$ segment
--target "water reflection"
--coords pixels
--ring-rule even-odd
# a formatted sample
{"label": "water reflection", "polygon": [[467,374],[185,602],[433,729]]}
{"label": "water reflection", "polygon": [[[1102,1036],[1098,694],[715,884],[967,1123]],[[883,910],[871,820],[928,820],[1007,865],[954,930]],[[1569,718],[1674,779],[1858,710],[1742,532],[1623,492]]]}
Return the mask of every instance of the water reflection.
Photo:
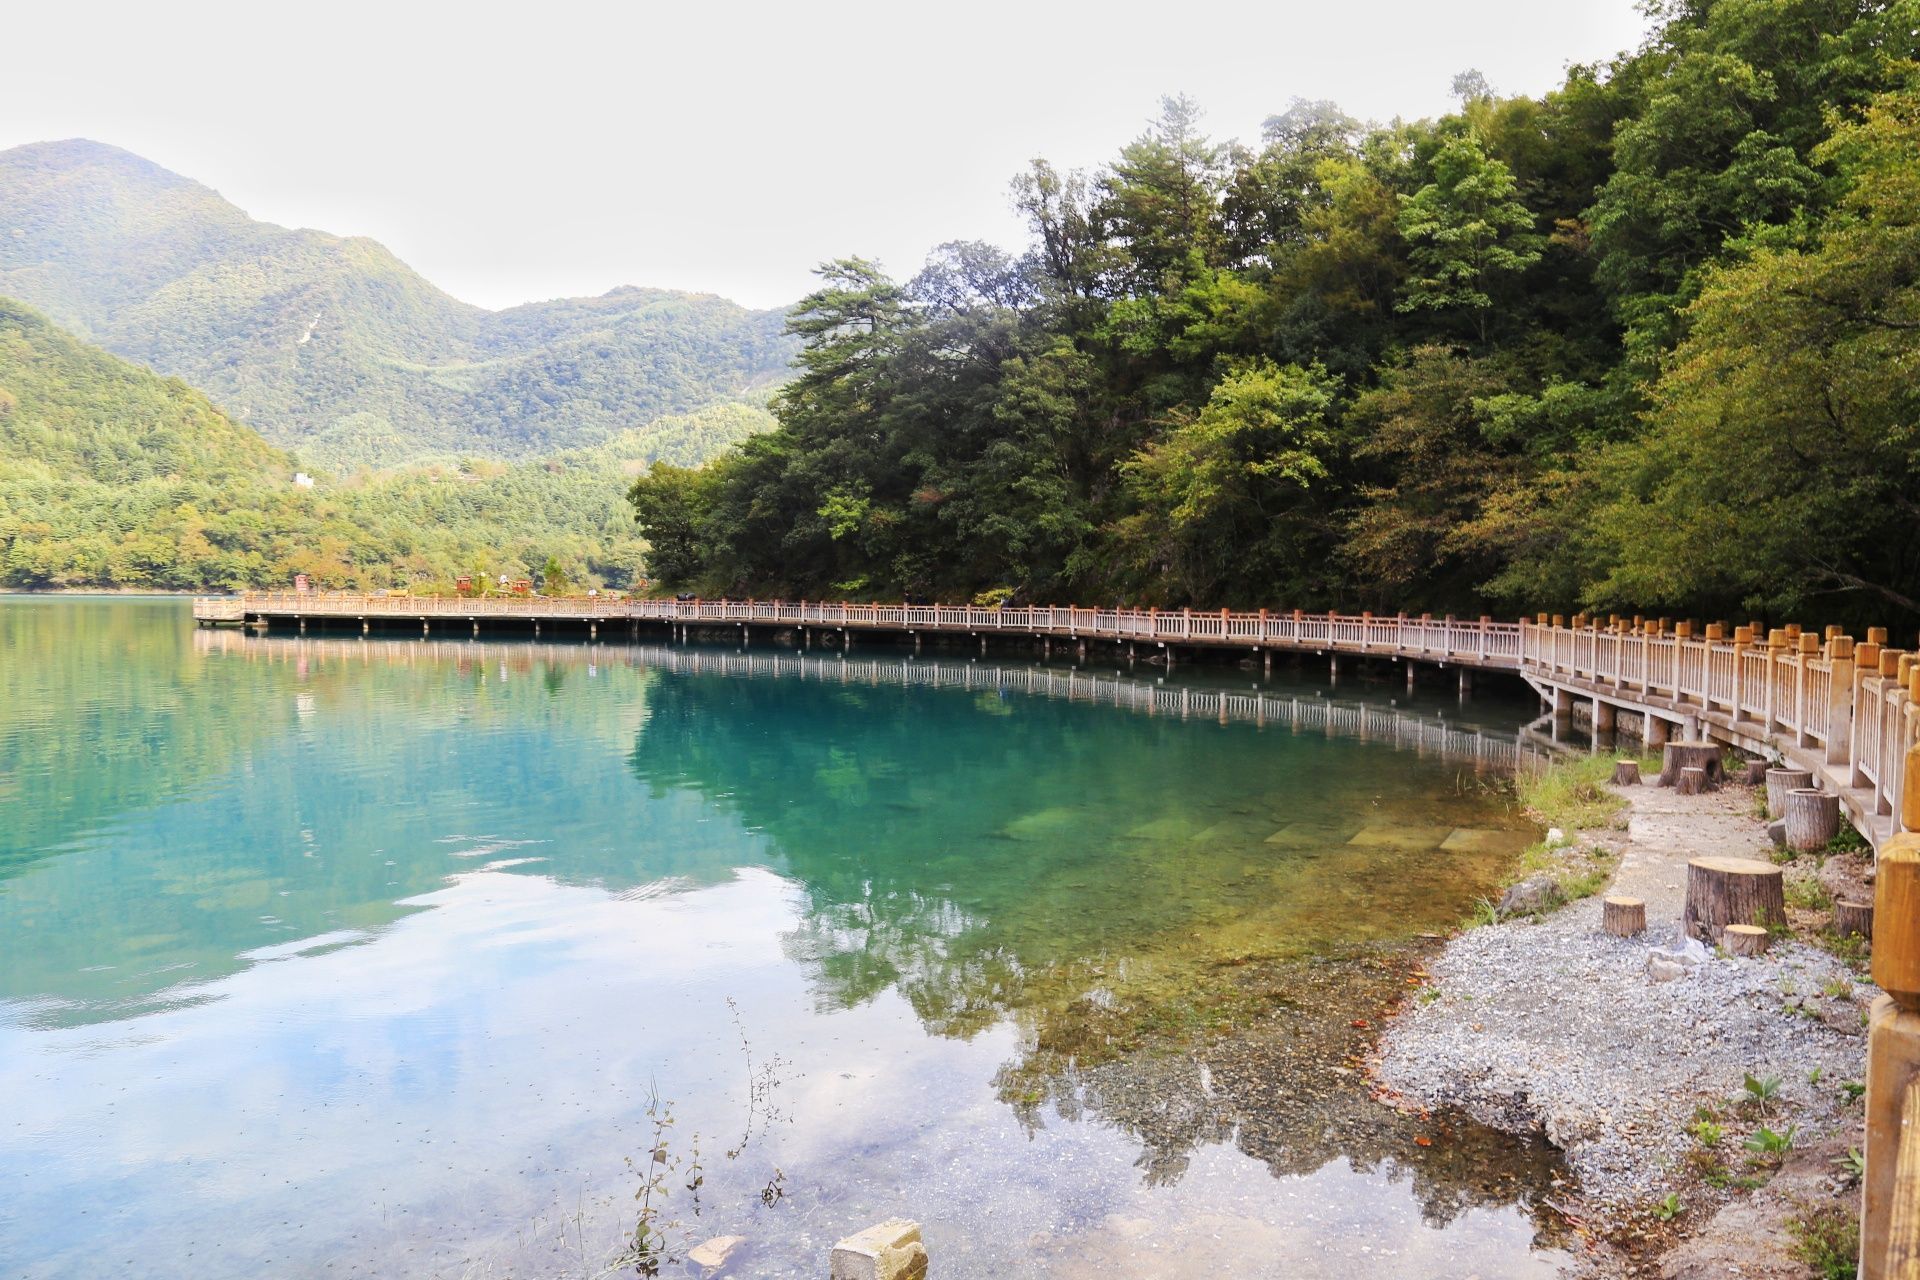
{"label": "water reflection", "polygon": [[[1415,1248],[1433,1226],[1488,1276],[1530,1273],[1515,1245],[1549,1229],[1547,1156],[1452,1120],[1408,1118],[1370,1101],[1355,1064],[1376,1011],[1407,987],[1406,936],[1454,920],[1528,834],[1485,791],[1519,746],[1449,703],[1325,696],[1310,684],[1190,677],[1162,683],[1063,667],[499,642],[268,638],[186,630],[177,605],[0,606],[11,706],[0,730],[0,1082],[36,1123],[0,1142],[0,1175],[32,1180],[0,1215],[0,1235],[28,1242],[26,1275],[59,1275],[99,1241],[57,1229],[62,1203],[110,1204],[111,1238],[189,1275],[297,1272],[321,1256],[373,1272],[412,1249],[419,1274],[461,1274],[481,1255],[517,1274],[507,1227],[588,1186],[612,1212],[649,1080],[678,1097],[689,1128],[731,1125],[741,1087],[730,994],[762,1047],[796,1062],[790,1123],[765,1152],[795,1188],[780,1208],[756,1207],[765,1170],[714,1170],[712,1204],[755,1237],[742,1275],[813,1267],[836,1229],[912,1207],[958,1274],[993,1274],[1037,1256],[1061,1276],[1093,1257],[1137,1253],[1140,1215],[1165,1239],[1217,1215],[1329,1246],[1356,1229]],[[50,722],[72,734],[49,756],[35,744]],[[1483,721],[1513,723],[1508,705],[1487,700]]]}

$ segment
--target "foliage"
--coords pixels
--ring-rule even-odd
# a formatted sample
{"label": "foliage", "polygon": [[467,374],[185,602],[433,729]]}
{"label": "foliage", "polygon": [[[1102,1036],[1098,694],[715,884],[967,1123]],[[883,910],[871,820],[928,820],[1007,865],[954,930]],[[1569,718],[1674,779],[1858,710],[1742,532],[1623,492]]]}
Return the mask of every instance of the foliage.
{"label": "foliage", "polygon": [[1840,622],[1920,616],[1920,475],[1913,365],[1920,328],[1919,91],[1911,88],[1920,0],[1769,0],[1759,5],[1649,5],[1655,28],[1643,47],[1598,66],[1576,66],[1545,96],[1502,98],[1468,76],[1455,113],[1364,130],[1328,103],[1294,103],[1252,147],[1212,141],[1193,102],[1177,98],[1106,166],[1071,174],[1040,160],[1013,184],[1032,242],[1018,258],[978,245],[943,246],[920,275],[900,283],[858,258],[830,264],[789,325],[803,345],[799,374],[777,400],[779,427],[693,478],[665,477],[634,492],[643,531],[666,547],[662,576],[711,593],[965,597],[1006,586],[1018,600],[1489,611],[1509,607],[1825,609]]}
{"label": "foliage", "polygon": [[1807,1265],[1820,1280],[1853,1280],[1857,1276],[1860,1247],[1860,1223],[1858,1215],[1850,1204],[1829,1202],[1802,1208],[1786,1225],[1794,1240],[1790,1253],[1794,1259]]}
{"label": "foliage", "polygon": [[122,587],[189,591],[287,583],[303,571],[320,587],[450,589],[459,575],[531,577],[534,567],[552,563],[568,583],[605,586],[633,585],[647,554],[622,500],[626,472],[667,456],[687,461],[763,429],[768,415],[750,406],[716,406],[689,417],[623,433],[603,445],[527,464],[455,459],[336,481],[322,473],[311,489],[294,484],[299,463],[214,407],[200,393],[119,360],[66,335],[27,307],[0,298],[0,302],[0,585],[17,588]]}
{"label": "foliage", "polygon": [[1520,806],[1545,826],[1567,831],[1607,827],[1626,802],[1604,785],[1611,776],[1613,757],[1592,755],[1544,762],[1516,773],[1514,783]]}

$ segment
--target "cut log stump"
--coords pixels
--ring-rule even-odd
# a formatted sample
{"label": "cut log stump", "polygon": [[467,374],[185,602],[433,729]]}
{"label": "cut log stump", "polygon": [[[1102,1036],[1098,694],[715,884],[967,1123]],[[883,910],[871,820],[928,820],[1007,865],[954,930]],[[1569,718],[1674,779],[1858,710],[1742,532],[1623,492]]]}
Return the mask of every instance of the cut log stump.
{"label": "cut log stump", "polygon": [[1871,901],[1865,903],[1836,900],[1834,907],[1834,926],[1836,934],[1843,938],[1855,935],[1871,938],[1874,907]]}
{"label": "cut log stump", "polygon": [[1765,928],[1786,922],[1782,868],[1763,861],[1732,857],[1705,857],[1689,861],[1685,906],[1682,919],[1683,933],[1710,944],[1719,942],[1722,930],[1730,924],[1753,925]]}
{"label": "cut log stump", "polygon": [[1771,768],[1766,771],[1765,780],[1767,791],[1767,814],[1770,819],[1784,816],[1787,793],[1792,790],[1812,787],[1812,776],[1809,771],[1785,768]]}
{"label": "cut log stump", "polygon": [[1603,901],[1603,928],[1606,933],[1619,937],[1632,937],[1644,932],[1646,925],[1646,908],[1643,900],[1621,896],[1608,896]]}
{"label": "cut log stump", "polygon": [[1766,775],[1772,766],[1765,760],[1746,761],[1745,768],[1745,780],[1747,784],[1757,786],[1764,785],[1766,781]]}
{"label": "cut log stump", "polygon": [[1797,851],[1807,851],[1822,848],[1838,834],[1840,820],[1838,797],[1813,788],[1801,788],[1789,791],[1785,799],[1784,821],[1787,847]]}
{"label": "cut log stump", "polygon": [[1699,767],[1685,767],[1680,770],[1675,786],[1676,795],[1700,795],[1706,790],[1706,771]]}
{"label": "cut log stump", "polygon": [[1664,748],[1661,774],[1657,784],[1661,786],[1675,786],[1679,780],[1680,770],[1690,767],[1703,769],[1703,790],[1715,786],[1723,778],[1722,749],[1718,744],[1694,742],[1669,742]]}
{"label": "cut log stump", "polygon": [[1641,780],[1638,761],[1624,759],[1616,760],[1611,781],[1614,785],[1623,786],[1639,785]]}
{"label": "cut log stump", "polygon": [[1736,924],[1725,926],[1722,935],[1722,944],[1727,951],[1736,956],[1751,957],[1760,955],[1767,951],[1771,940],[1770,935],[1766,929],[1757,926]]}

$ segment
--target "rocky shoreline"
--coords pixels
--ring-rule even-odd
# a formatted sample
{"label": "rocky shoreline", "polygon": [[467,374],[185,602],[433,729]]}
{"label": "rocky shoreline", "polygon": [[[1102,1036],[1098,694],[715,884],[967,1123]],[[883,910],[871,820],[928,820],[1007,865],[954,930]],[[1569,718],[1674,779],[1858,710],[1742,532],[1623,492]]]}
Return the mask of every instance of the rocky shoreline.
{"label": "rocky shoreline", "polygon": [[[1460,933],[1429,962],[1430,986],[1405,1005],[1382,1039],[1369,1069],[1384,1099],[1409,1105],[1458,1107],[1485,1123],[1516,1132],[1539,1131],[1564,1152],[1581,1185],[1578,1202],[1565,1210],[1590,1239],[1583,1275],[1802,1276],[1814,1274],[1792,1256],[1788,1221],[1813,1199],[1850,1196],[1844,1156],[1860,1139],[1861,1111],[1854,1088],[1865,1076],[1864,1012],[1876,992],[1849,961],[1811,944],[1823,897],[1863,873],[1863,858],[1805,856],[1786,867],[1796,932],[1753,960],[1678,945],[1688,859],[1711,854],[1766,858],[1774,852],[1750,788],[1732,785],[1706,795],[1688,796],[1649,786],[1613,789],[1626,803],[1610,828],[1573,833],[1559,852],[1571,869],[1604,850],[1620,860],[1610,891],[1645,899],[1648,929],[1636,938],[1604,934],[1598,894],[1545,913],[1520,915]],[[1761,1135],[1791,1132],[1788,1147]]]}

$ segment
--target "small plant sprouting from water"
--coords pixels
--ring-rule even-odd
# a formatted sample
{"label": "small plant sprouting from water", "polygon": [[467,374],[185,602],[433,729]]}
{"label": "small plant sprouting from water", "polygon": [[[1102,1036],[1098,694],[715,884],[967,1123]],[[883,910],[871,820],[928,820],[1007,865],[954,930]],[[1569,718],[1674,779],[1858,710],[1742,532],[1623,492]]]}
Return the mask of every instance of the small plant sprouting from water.
{"label": "small plant sprouting from water", "polygon": [[[647,1277],[659,1276],[662,1268],[677,1262],[674,1240],[685,1232],[682,1220],[666,1218],[666,1203],[672,1193],[671,1181],[682,1170],[683,1160],[672,1153],[669,1138],[675,1122],[671,1103],[662,1101],[655,1086],[650,1085],[646,1114],[652,1126],[652,1142],[643,1167],[629,1156],[626,1164],[641,1180],[635,1195],[638,1216],[629,1248],[619,1265],[632,1267],[636,1275]],[[705,1183],[698,1156],[698,1137],[696,1133],[685,1161],[688,1178],[686,1187],[692,1195],[695,1215],[699,1212],[699,1188]]]}
{"label": "small plant sprouting from water", "polygon": [[[648,1151],[642,1159],[627,1158],[627,1166],[640,1181],[635,1193],[636,1221],[630,1240],[616,1261],[616,1267],[642,1277],[655,1277],[680,1262],[690,1232],[687,1220],[668,1214],[671,1198],[684,1191],[692,1218],[702,1215],[701,1195],[707,1181],[698,1132],[692,1134],[683,1154],[675,1150],[672,1138],[676,1121],[671,1100],[662,1100],[656,1085],[650,1084],[645,1112],[651,1128]],[[737,1003],[729,996],[726,1001],[739,1034],[748,1083],[748,1112],[739,1141],[723,1153],[727,1161],[737,1160],[782,1115],[774,1100],[787,1062],[777,1055],[757,1065]],[[772,1207],[785,1197],[785,1173],[776,1166],[758,1196],[766,1207]]]}

